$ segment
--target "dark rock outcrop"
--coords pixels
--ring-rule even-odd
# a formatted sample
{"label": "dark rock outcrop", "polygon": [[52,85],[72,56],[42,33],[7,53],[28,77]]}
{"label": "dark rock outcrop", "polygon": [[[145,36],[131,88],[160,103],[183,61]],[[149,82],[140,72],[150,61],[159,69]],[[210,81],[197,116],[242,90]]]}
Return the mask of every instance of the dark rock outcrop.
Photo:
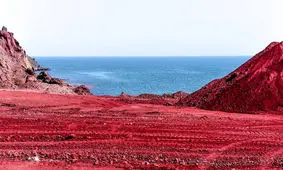
{"label": "dark rock outcrop", "polygon": [[46,72],[41,72],[38,76],[35,71],[42,70],[48,70],[40,66],[36,61],[36,60],[28,56],[22,48],[19,43],[14,37],[13,33],[9,32],[5,26],[0,32],[0,88],[5,89],[26,89],[35,90],[53,93],[72,94],[87,94],[85,93],[91,94],[88,88],[84,86],[84,89],[78,90],[78,88],[70,85],[66,83],[62,80],[51,76]]}
{"label": "dark rock outcrop", "polygon": [[182,91],[178,91],[178,92],[171,94],[164,94],[161,96],[169,98],[178,99],[180,100],[186,98],[188,95],[189,97],[189,94]]}
{"label": "dark rock outcrop", "polygon": [[81,85],[76,87],[75,86],[74,91],[75,93],[81,95],[90,95],[91,93],[89,89],[89,88],[84,85]]}
{"label": "dark rock outcrop", "polygon": [[49,74],[50,73],[44,72],[40,72],[38,76],[37,77],[38,80],[40,80],[45,83],[49,83],[50,82],[52,78]]}
{"label": "dark rock outcrop", "polygon": [[[52,84],[56,84],[61,86],[65,86],[69,85],[62,80],[63,79],[55,78],[51,78],[51,80],[47,83]],[[75,88],[74,91],[75,93]]]}
{"label": "dark rock outcrop", "polygon": [[8,31],[6,27],[4,25],[1,30],[5,32],[7,32]]}
{"label": "dark rock outcrop", "polygon": [[146,104],[165,105],[175,105],[180,99],[184,98],[190,94],[183,92],[180,91],[172,94],[155,95],[157,94],[141,94],[137,96],[135,96],[129,95],[123,92],[121,94],[119,97],[123,102],[132,103],[141,103]]}
{"label": "dark rock outcrop", "polygon": [[251,113],[261,111],[277,111],[282,109],[283,105],[283,43],[273,42],[268,47],[231,73],[221,79],[217,79],[211,82],[199,90],[193,93],[189,96],[179,101],[177,105],[192,106],[204,109],[213,110],[217,110],[229,112],[238,112],[245,113],[249,112]]}

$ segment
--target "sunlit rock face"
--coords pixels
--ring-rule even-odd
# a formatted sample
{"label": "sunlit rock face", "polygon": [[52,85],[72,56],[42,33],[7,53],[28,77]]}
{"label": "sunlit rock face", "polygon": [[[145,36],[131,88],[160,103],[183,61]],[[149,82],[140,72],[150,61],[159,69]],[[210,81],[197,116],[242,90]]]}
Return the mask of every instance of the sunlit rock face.
{"label": "sunlit rock face", "polygon": [[[33,58],[29,57],[20,45],[18,41],[14,37],[13,33],[9,32],[7,28],[4,26],[0,32],[0,88],[5,89],[27,89],[40,91],[53,93],[72,94],[76,94],[77,88],[66,83],[62,80],[55,78],[50,77],[50,81],[45,81],[45,79],[40,79],[36,72],[38,70],[42,69],[40,65]],[[86,92],[79,94],[91,94]],[[40,74],[44,74],[44,72]]]}

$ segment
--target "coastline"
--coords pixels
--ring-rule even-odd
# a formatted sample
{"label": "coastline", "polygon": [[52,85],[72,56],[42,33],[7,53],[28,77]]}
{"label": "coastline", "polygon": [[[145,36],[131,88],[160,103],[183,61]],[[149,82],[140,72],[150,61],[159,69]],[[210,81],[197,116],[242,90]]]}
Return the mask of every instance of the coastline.
{"label": "coastline", "polygon": [[58,78],[54,78],[46,72],[41,72],[37,74],[35,70],[39,67],[38,63],[27,55],[17,41],[13,38],[13,34],[4,29],[0,33],[0,51],[2,64],[0,68],[1,87],[0,92],[0,167],[18,169],[22,167],[42,168],[73,169],[117,168],[126,169],[229,169],[237,168],[258,169],[282,168],[283,152],[283,133],[283,109],[282,86],[283,88],[282,72],[283,42],[273,42],[268,47],[235,70],[222,78],[214,80],[192,94],[188,94],[180,91],[172,94],[157,95],[153,94],[142,94],[133,96],[123,93],[119,96],[99,96],[91,95],[88,87],[82,85],[77,87],[71,85]]}

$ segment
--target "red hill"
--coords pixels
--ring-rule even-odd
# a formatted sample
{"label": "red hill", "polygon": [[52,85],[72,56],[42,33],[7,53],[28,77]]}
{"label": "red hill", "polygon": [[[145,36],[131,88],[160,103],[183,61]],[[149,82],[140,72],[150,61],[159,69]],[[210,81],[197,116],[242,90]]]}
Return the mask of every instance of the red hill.
{"label": "red hill", "polygon": [[178,104],[189,106],[195,106],[199,108],[213,110],[219,110],[229,112],[254,112],[272,110],[277,111],[282,109],[283,105],[283,43],[273,42],[268,47],[231,73],[224,77],[213,81],[184,99],[181,99]]}

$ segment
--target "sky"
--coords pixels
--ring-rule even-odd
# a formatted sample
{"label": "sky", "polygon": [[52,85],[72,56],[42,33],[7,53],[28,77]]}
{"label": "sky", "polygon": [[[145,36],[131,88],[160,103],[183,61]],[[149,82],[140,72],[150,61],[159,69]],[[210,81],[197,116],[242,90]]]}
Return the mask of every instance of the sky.
{"label": "sky", "polygon": [[0,25],[4,25],[12,32],[29,55],[34,56],[227,56],[254,55],[273,41],[283,41],[283,0],[277,0],[1,0],[0,15]]}

